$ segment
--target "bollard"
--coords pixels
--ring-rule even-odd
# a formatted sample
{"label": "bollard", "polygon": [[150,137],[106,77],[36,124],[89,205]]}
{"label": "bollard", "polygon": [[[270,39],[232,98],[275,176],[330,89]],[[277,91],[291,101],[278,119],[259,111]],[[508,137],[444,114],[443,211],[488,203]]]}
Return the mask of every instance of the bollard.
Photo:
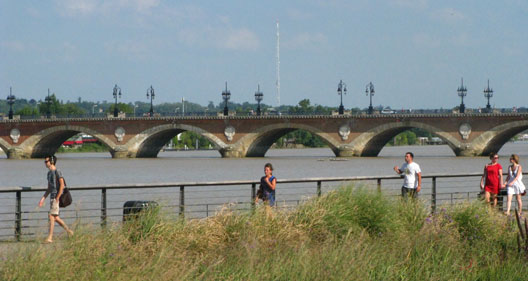
{"label": "bollard", "polygon": [[149,208],[153,208],[158,206],[157,202],[153,201],[128,201],[124,203],[123,208],[123,222],[125,222],[133,218],[135,218],[138,213],[145,210]]}
{"label": "bollard", "polygon": [[317,181],[317,196],[320,197],[321,195],[321,181]]}

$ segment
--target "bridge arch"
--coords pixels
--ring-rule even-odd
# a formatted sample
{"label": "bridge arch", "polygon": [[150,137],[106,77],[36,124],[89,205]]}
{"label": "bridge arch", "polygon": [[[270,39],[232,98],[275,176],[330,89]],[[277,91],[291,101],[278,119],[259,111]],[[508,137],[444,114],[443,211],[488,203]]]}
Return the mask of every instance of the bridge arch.
{"label": "bridge arch", "polygon": [[182,132],[189,131],[199,134],[206,138],[214,144],[215,148],[219,150],[225,148],[226,144],[214,135],[198,127],[184,124],[167,124],[161,125],[146,130],[138,134],[128,141],[127,145],[129,150],[128,157],[144,158],[151,157],[156,157],[166,143],[168,143],[170,139]]}
{"label": "bridge arch", "polygon": [[241,152],[241,154],[247,157],[264,157],[265,154],[273,144],[281,137],[288,133],[299,129],[307,131],[320,137],[332,150],[337,157],[339,154],[339,149],[340,143],[326,133],[319,129],[308,125],[293,123],[280,123],[261,127],[243,137],[235,144]]}
{"label": "bridge arch", "polygon": [[116,146],[114,142],[102,134],[94,130],[87,127],[72,125],[62,125],[45,129],[30,137],[21,144],[21,149],[25,151],[31,158],[43,158],[48,155],[55,153],[65,140],[81,132],[91,135],[107,146],[112,154],[114,153]]}
{"label": "bridge arch", "polygon": [[358,136],[350,145],[354,150],[354,154],[357,156],[365,156],[372,157],[377,156],[386,144],[394,137],[400,133],[413,128],[418,128],[427,131],[436,135],[446,142],[456,155],[459,155],[461,150],[461,143],[455,138],[448,133],[440,129],[430,125],[419,122],[409,121],[403,122],[393,122],[378,126]]}
{"label": "bridge arch", "polygon": [[520,121],[517,121],[505,123],[495,127],[483,133],[472,141],[474,150],[476,155],[482,156],[486,156],[493,152],[498,152],[502,147],[507,142],[513,137],[518,134],[528,129],[528,120],[524,120]]}

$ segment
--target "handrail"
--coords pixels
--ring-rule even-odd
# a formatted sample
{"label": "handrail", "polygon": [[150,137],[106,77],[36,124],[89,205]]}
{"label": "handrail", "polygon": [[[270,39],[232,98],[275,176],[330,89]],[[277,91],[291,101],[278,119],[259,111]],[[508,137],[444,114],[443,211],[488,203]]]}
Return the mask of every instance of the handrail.
{"label": "handrail", "polygon": [[[179,203],[172,206],[178,208],[178,213],[180,217],[185,217],[185,213],[190,213],[195,212],[192,207],[197,204],[187,204],[185,201],[186,196],[185,187],[210,186],[208,187],[225,186],[231,186],[250,187],[251,196],[249,201],[243,201],[244,204],[249,203],[251,208],[255,208],[256,186],[261,182],[256,180],[235,180],[233,181],[186,182],[154,183],[125,184],[89,185],[69,186],[69,190],[100,190],[100,208],[89,207],[83,210],[81,209],[76,211],[100,212],[99,215],[83,216],[86,218],[92,218],[99,217],[101,226],[105,227],[109,219],[116,216],[108,212],[117,208],[108,205],[107,191],[111,189],[119,190],[139,188],[143,189],[158,188],[179,188]],[[343,177],[324,177],[281,179],[277,180],[279,184],[296,183],[315,183],[315,196],[322,196],[322,182],[372,181],[376,181],[378,191],[382,191],[382,180],[397,180],[403,177],[400,175],[386,175],[384,176],[365,176]],[[41,186],[19,186],[17,187],[0,187],[0,193],[15,193],[14,217],[14,236],[17,241],[20,241],[23,235],[29,235],[22,232],[29,227],[22,223],[28,220],[26,216],[32,212],[22,211],[22,192],[29,192],[44,191],[48,188]],[[431,179],[431,193],[423,194],[430,197],[430,202],[431,212],[435,212],[438,202],[446,199],[441,196],[450,193],[438,193],[437,179],[442,178],[482,177],[482,173],[461,173],[459,174],[430,174],[422,176],[422,179]],[[208,216],[210,204],[219,204],[216,202],[201,204],[206,206],[206,216]],[[470,192],[464,192],[469,200]],[[451,202],[455,193],[451,192]],[[502,207],[502,196],[499,203]],[[522,175],[528,175],[527,171]],[[0,215],[5,215],[10,213],[4,213]]]}
{"label": "handrail", "polygon": [[[68,186],[68,189],[73,190],[89,190],[112,189],[154,188],[158,188],[184,186],[215,186],[238,185],[246,185],[259,184],[260,180],[235,180],[233,181],[219,181],[197,182],[180,182],[158,183],[119,184],[93,185],[86,185]],[[314,182],[339,182],[348,181],[381,180],[386,180],[399,179],[403,176],[397,175],[386,175],[384,176],[366,176],[344,177],[321,177],[305,178],[283,179],[277,179],[277,183],[291,183]],[[21,186],[17,187],[0,187],[0,193],[15,192],[24,192],[45,191],[47,188],[43,186]],[[433,174],[423,175],[422,178],[442,178],[465,177],[470,177],[481,176],[483,173],[461,173],[459,174]],[[523,175],[528,175],[528,172],[523,172]]]}

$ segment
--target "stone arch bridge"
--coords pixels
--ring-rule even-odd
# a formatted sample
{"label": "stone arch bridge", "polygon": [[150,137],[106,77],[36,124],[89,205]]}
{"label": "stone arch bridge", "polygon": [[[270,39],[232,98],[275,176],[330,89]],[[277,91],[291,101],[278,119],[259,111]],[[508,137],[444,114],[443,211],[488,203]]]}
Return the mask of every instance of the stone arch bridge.
{"label": "stone arch bridge", "polygon": [[57,119],[9,120],[0,121],[0,147],[10,159],[41,158],[56,151],[65,140],[80,132],[92,135],[108,147],[113,158],[156,157],[160,150],[171,138],[184,131],[192,131],[209,139],[222,156],[227,158],[262,157],[276,140],[287,133],[299,129],[305,130],[322,138],[337,156],[377,156],[386,143],[399,133],[412,128],[420,128],[437,136],[447,143],[457,156],[476,156],[485,155],[498,150],[515,135],[528,129],[528,114],[434,114],[430,115],[396,114],[394,115],[320,116],[289,116],[187,117],[121,118],[79,118]]}

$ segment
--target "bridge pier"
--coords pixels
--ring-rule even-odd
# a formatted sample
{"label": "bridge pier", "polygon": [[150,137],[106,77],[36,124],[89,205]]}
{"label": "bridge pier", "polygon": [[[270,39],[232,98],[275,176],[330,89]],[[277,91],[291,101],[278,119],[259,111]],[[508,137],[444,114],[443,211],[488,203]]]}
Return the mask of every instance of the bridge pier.
{"label": "bridge pier", "polygon": [[246,156],[245,152],[232,146],[227,146],[225,147],[220,149],[219,151],[223,159],[224,158],[242,158],[246,157]]}
{"label": "bridge pier", "polygon": [[31,154],[18,147],[15,147],[7,149],[6,154],[8,159],[29,159],[31,158]]}
{"label": "bridge pier", "polygon": [[332,148],[333,151],[337,158],[338,157],[350,157],[359,156],[356,151],[357,150],[354,150],[352,146],[348,145],[343,145],[336,148]]}
{"label": "bridge pier", "polygon": [[130,156],[128,149],[122,146],[118,146],[113,149],[110,150],[110,152],[112,156],[112,158],[120,159],[129,158],[135,158],[135,156],[133,157]]}

